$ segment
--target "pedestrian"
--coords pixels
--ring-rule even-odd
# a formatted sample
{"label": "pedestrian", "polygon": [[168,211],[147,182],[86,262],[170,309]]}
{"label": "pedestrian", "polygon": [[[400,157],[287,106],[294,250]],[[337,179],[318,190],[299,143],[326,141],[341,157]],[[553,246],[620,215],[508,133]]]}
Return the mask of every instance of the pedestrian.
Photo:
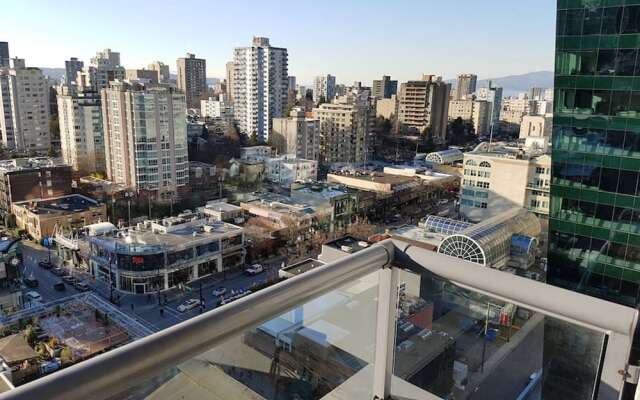
{"label": "pedestrian", "polygon": [[134,311],[134,305],[132,302],[130,306],[131,307],[131,311]]}
{"label": "pedestrian", "polygon": [[160,308],[160,316],[163,317],[164,315],[164,309],[162,308]]}

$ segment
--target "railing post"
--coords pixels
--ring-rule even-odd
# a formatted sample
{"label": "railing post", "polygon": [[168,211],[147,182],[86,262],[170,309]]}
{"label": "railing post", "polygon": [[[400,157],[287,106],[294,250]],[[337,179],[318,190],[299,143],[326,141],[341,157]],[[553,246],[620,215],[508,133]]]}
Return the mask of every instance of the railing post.
{"label": "railing post", "polygon": [[381,400],[390,398],[391,380],[393,373],[396,325],[398,294],[398,269],[387,266],[379,270],[379,282],[377,320],[376,343],[374,362],[373,393],[373,398]]}

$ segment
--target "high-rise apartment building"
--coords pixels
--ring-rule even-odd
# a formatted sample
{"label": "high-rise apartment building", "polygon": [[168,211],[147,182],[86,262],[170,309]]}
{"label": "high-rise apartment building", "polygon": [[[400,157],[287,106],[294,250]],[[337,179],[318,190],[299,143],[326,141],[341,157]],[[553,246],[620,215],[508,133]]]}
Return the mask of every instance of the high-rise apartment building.
{"label": "high-rise apartment building", "polygon": [[491,85],[491,82],[489,82],[489,86],[478,89],[476,98],[479,100],[484,100],[489,102],[491,110],[490,112],[491,116],[490,123],[492,125],[496,124],[499,120],[501,110],[502,102],[502,94],[503,92],[502,87],[495,87]]}
{"label": "high-rise apartment building", "polygon": [[529,91],[528,97],[533,100],[543,100],[545,89],[540,87],[531,87]]}
{"label": "high-rise apartment building", "polygon": [[531,115],[536,113],[536,101],[526,98],[506,98],[502,100],[500,113],[501,129],[504,131],[516,132],[519,130],[523,117],[527,115]]}
{"label": "high-rise apartment building", "polygon": [[75,57],[73,57],[65,61],[65,73],[63,77],[63,84],[67,85],[71,85],[72,83],[76,83],[78,77],[78,73],[81,72],[84,66],[84,61],[79,60]]}
{"label": "high-rise apartment building", "polygon": [[57,98],[58,116],[59,120],[62,157],[66,164],[71,165],[74,170],[86,174],[97,171],[105,172],[105,155],[101,100],[99,93],[88,91],[78,91],[72,86],[62,85]]}
{"label": "high-rise apartment building", "polygon": [[288,54],[286,48],[271,47],[268,38],[260,37],[254,37],[251,46],[234,49],[233,74],[233,102],[235,119],[240,131],[250,136],[255,134],[259,142],[266,142],[271,128],[271,122],[273,118],[283,116],[287,106],[288,82]]}
{"label": "high-rise apartment building", "polygon": [[456,100],[452,100],[449,102],[448,113],[448,119],[452,121],[460,118],[464,121],[473,124],[476,135],[485,135],[489,133],[489,123],[490,103],[483,100],[476,100],[472,98],[466,98],[468,99]]}
{"label": "high-rise apartment building", "polygon": [[432,75],[423,75],[421,80],[407,82],[402,84],[400,90],[398,112],[398,128],[421,133],[425,133],[436,141],[444,141],[447,130],[450,85],[442,81],[441,77],[436,77]]}
{"label": "high-rise apartment building", "polygon": [[194,54],[187,53],[186,57],[177,59],[177,88],[185,93],[187,108],[199,108],[201,99],[205,97],[207,93],[206,72],[206,60],[202,59],[196,58]]}
{"label": "high-rise apartment building", "polygon": [[331,102],[335,97],[335,92],[336,80],[335,76],[329,75],[316,76],[314,79],[313,97],[313,101],[317,104],[324,102]]}
{"label": "high-rise apartment building", "polygon": [[391,80],[390,76],[383,75],[381,80],[373,80],[372,91],[372,96],[378,99],[383,99],[381,98],[389,99],[393,95],[397,94],[397,80]]}
{"label": "high-rise apartment building", "polygon": [[558,2],[554,110],[552,141],[553,168],[552,172],[548,279],[550,283],[632,306],[640,304],[640,222],[638,210],[640,203],[640,95],[636,82],[640,68],[638,37],[640,33],[640,6],[619,0],[610,1],[605,4],[584,1]]}
{"label": "high-rise apartment building", "polygon": [[41,70],[33,67],[26,67],[24,59],[13,58],[9,68],[0,69],[0,128],[2,144],[5,148],[27,153],[46,153],[51,147],[51,139],[49,127],[50,106],[49,101],[49,86]]}
{"label": "high-rise apartment building", "polygon": [[460,74],[457,78],[457,85],[455,91],[455,95],[454,100],[460,100],[465,99],[469,96],[476,91],[477,75],[473,74]]}
{"label": "high-rise apartment building", "polygon": [[109,179],[114,182],[147,194],[161,201],[168,201],[177,197],[186,189],[188,181],[187,129],[185,115],[186,104],[184,94],[175,92],[168,87],[156,87],[146,88],[142,85],[131,85],[124,82],[115,82],[107,89],[102,90],[102,109],[104,130],[106,171]]}
{"label": "high-rise apartment building", "polygon": [[5,67],[9,67],[9,62],[10,58],[9,47],[8,42],[4,42],[0,41],[0,68]]}
{"label": "high-rise apartment building", "polygon": [[233,104],[234,82],[234,74],[235,66],[233,62],[227,62],[225,68],[226,66],[226,91],[227,97],[229,104]]}
{"label": "high-rise apartment building", "polygon": [[163,83],[167,83],[171,80],[169,66],[160,61],[155,61],[148,65],[147,69],[152,71],[156,71],[158,74],[158,82]]}
{"label": "high-rise apartment building", "polygon": [[372,143],[372,131],[375,112],[369,104],[357,101],[351,96],[337,97],[332,103],[325,103],[313,109],[314,118],[318,119],[320,131],[319,138],[319,150],[321,159],[326,163],[341,162],[364,162],[370,159]]}
{"label": "high-rise apartment building", "polygon": [[289,117],[283,118],[274,118],[271,134],[272,145],[275,147],[278,154],[293,154],[299,159],[318,160],[319,155],[320,133],[320,122],[317,118],[308,117],[302,109],[298,108],[291,111]]}
{"label": "high-rise apartment building", "polygon": [[106,49],[100,52],[97,52],[95,57],[91,58],[90,65],[84,67],[82,71],[78,73],[76,81],[77,85],[88,90],[99,92],[102,89],[108,87],[110,81],[121,80],[125,79],[125,68],[120,65],[120,53],[111,51],[110,49]]}

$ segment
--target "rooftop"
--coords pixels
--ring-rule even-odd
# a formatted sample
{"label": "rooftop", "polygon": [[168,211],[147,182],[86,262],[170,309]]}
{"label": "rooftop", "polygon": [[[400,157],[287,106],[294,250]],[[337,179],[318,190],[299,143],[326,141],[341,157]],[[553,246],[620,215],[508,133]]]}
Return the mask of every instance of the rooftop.
{"label": "rooftop", "polygon": [[14,203],[14,206],[23,207],[35,214],[40,215],[67,214],[86,211],[92,208],[101,206],[99,202],[88,197],[78,194],[73,194],[54,198],[23,201]]}
{"label": "rooftop", "polygon": [[143,252],[147,250],[156,250],[160,248],[179,248],[201,241],[205,242],[242,233],[243,229],[235,225],[223,222],[210,220],[195,214],[188,214],[175,217],[171,217],[160,220],[149,220],[132,227],[122,229],[109,236],[92,237],[91,241],[102,244],[106,247],[122,247],[127,248],[132,252]]}

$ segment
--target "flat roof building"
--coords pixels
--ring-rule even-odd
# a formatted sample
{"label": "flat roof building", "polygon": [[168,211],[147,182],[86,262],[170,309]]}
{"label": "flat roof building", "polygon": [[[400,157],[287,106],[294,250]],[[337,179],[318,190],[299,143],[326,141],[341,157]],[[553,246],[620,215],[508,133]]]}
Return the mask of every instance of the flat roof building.
{"label": "flat roof building", "polygon": [[107,221],[107,210],[106,205],[88,197],[78,194],[74,194],[54,198],[30,200],[13,203],[11,212],[15,215],[17,227],[24,230],[35,239],[39,241],[47,237],[52,237],[58,229],[75,229],[90,224]]}

